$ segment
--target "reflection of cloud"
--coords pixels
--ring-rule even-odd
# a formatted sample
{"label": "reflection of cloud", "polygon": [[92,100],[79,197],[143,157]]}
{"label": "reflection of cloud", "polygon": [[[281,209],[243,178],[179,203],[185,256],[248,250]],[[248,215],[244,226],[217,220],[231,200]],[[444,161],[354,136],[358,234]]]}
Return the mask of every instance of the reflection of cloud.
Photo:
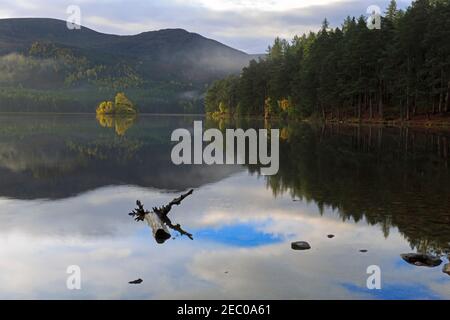
{"label": "reflection of cloud", "polygon": [[162,203],[161,196],[151,192],[146,192],[142,189],[130,187],[108,187],[92,192],[83,194],[75,198],[57,201],[47,201],[43,200],[31,201],[12,201],[2,204],[2,213],[0,217],[0,231],[7,231],[13,229],[17,229],[26,234],[31,234],[39,238],[49,235],[67,238],[73,238],[110,237],[120,235],[129,234],[133,227],[127,214],[133,207],[137,198],[145,199],[149,202]]}
{"label": "reflection of cloud", "polygon": [[[365,299],[382,298],[411,298],[448,297],[448,293],[435,289],[446,278],[439,270],[411,269],[407,272],[397,269],[395,263],[399,259],[398,252],[404,249],[404,243],[398,235],[390,241],[374,243],[374,239],[379,239],[381,234],[372,227],[356,230],[345,235],[353,241],[339,239],[343,235],[338,232],[338,238],[330,240],[323,236],[326,230],[321,230],[322,235],[319,239],[308,233],[302,233],[303,239],[308,239],[313,247],[311,251],[298,253],[289,249],[289,242],[278,245],[273,245],[249,249],[232,249],[216,251],[207,251],[195,257],[189,269],[197,277],[215,285],[218,289],[215,296],[220,297],[229,297],[232,292],[233,298],[252,299],[258,298],[295,299],[347,299],[356,297]],[[366,268],[373,264],[380,265],[382,272],[382,284],[387,289],[376,293],[366,288]],[[415,287],[422,289],[413,295],[402,290]],[[363,246],[369,249],[369,254],[365,255],[359,253],[357,249]],[[188,292],[179,292],[176,297],[189,298]],[[224,270],[229,271],[228,276],[224,276]],[[318,224],[317,229],[322,228]],[[358,243],[354,244],[356,238]]]}
{"label": "reflection of cloud", "polygon": [[[179,207],[174,207],[171,216],[173,220],[194,231],[195,241],[178,238],[161,246],[156,245],[147,226],[133,221],[127,214],[138,198],[149,206],[164,204],[173,199],[174,194],[129,187],[109,187],[61,201],[30,201],[0,200],[0,283],[0,298],[102,298],[106,299],[129,298],[189,298],[193,299],[230,298],[342,299],[355,298],[367,299],[396,297],[403,298],[449,297],[448,288],[450,278],[439,269],[417,268],[403,262],[398,254],[411,251],[409,246],[395,229],[386,240],[379,227],[340,221],[329,209],[322,218],[314,206],[292,201],[289,197],[273,198],[271,192],[265,188],[265,181],[240,174],[217,183],[200,188]],[[378,264],[382,271],[382,283],[388,290],[378,295],[365,289],[367,265]],[[65,287],[67,265],[78,264],[82,271],[82,290],[78,292],[68,291]],[[290,250],[290,240],[307,240],[313,249],[303,252]],[[240,235],[261,242],[254,246],[241,246]],[[141,286],[130,287],[127,282],[139,278],[145,280]],[[416,296],[403,292],[404,288],[421,288]],[[331,240],[325,236],[331,232],[337,237]],[[368,249],[368,254],[360,254],[359,249]],[[248,190],[252,190],[252,197],[245,196]],[[233,228],[239,232],[229,235]],[[202,231],[212,236],[202,236]]]}

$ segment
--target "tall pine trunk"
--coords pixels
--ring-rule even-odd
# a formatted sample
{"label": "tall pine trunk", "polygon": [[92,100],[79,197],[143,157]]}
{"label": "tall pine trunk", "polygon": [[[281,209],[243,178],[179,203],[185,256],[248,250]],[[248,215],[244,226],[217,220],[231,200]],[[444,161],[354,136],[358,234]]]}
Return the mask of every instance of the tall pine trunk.
{"label": "tall pine trunk", "polygon": [[438,112],[441,113],[442,113],[443,109],[443,98],[444,100],[443,93],[443,77],[444,75],[443,68],[441,68],[441,84],[440,88],[439,99]]}
{"label": "tall pine trunk", "polygon": [[448,81],[447,88],[446,100],[445,105],[445,112],[449,112],[450,110],[450,81]]}
{"label": "tall pine trunk", "polygon": [[360,100],[362,100],[362,96],[359,96],[358,99],[358,120],[361,121],[361,110],[362,106],[361,105],[362,101]]}
{"label": "tall pine trunk", "polygon": [[383,95],[382,82],[380,82],[379,89],[379,97],[378,112],[381,119],[383,119]]}
{"label": "tall pine trunk", "polygon": [[410,83],[409,79],[410,73],[410,58],[408,55],[407,66],[407,79],[406,98],[406,119],[407,121],[410,120],[410,112],[409,108],[410,98]]}

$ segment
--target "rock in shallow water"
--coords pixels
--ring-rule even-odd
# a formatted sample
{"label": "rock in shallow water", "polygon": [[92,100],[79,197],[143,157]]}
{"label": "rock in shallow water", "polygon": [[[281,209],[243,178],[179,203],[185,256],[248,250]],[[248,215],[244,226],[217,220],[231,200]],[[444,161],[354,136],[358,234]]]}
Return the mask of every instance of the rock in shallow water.
{"label": "rock in shallow water", "polygon": [[408,254],[403,254],[401,255],[402,259],[411,264],[416,266],[435,267],[439,266],[442,262],[442,260],[438,257],[426,254],[412,253]]}
{"label": "rock in shallow water", "polygon": [[331,234],[330,234],[326,236],[330,239],[331,239],[335,237],[335,235]]}
{"label": "rock in shallow water", "polygon": [[443,272],[449,275],[450,275],[450,263],[445,265],[444,264],[443,271]]}
{"label": "rock in shallow water", "polygon": [[129,284],[140,284],[144,281],[143,280],[139,278],[139,279],[132,281],[129,282]]}
{"label": "rock in shallow water", "polygon": [[311,245],[310,247],[309,243],[302,241],[297,241],[299,242],[294,242],[291,244],[291,248],[294,250],[307,250],[311,249]]}

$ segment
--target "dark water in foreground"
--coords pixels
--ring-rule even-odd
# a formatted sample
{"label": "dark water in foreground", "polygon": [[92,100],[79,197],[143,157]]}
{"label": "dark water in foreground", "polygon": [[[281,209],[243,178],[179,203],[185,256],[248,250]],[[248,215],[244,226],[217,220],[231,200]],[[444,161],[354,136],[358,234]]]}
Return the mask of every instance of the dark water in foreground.
{"label": "dark water in foreground", "polygon": [[[141,299],[176,298],[204,299],[219,298],[242,299],[450,299],[450,276],[442,272],[450,247],[450,133],[407,129],[371,127],[317,127],[301,124],[206,123],[206,127],[255,126],[281,128],[280,169],[278,176],[268,177],[259,176],[257,167],[235,166],[173,166],[170,160],[170,134],[176,128],[192,128],[194,118],[141,116],[135,123],[132,119],[100,119],[103,128],[93,116],[4,116],[0,117],[0,298],[73,298],[106,299],[135,298]],[[190,187],[196,192],[170,213],[171,219],[193,234],[194,240],[177,236],[162,245],[157,245],[147,224],[134,222],[127,214],[140,198],[147,208],[165,204]],[[443,262],[439,267],[431,268],[410,265],[401,259],[400,253],[425,252],[440,256]],[[70,265],[79,265],[82,273],[82,290],[72,292],[66,288],[66,268]],[[370,290],[366,288],[367,267],[372,265],[381,267],[382,290]],[[291,241],[308,241],[313,248],[308,251],[292,251]],[[128,285],[129,280],[144,279],[141,285]]]}

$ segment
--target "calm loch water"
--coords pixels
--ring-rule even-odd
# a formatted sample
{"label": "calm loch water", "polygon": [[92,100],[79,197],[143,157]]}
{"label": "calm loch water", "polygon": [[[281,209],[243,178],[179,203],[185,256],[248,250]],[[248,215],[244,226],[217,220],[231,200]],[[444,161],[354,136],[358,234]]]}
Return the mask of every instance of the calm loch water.
{"label": "calm loch water", "polygon": [[[195,118],[142,116],[137,119],[96,119],[92,116],[49,116],[1,115],[0,120],[0,298],[87,299],[213,299],[450,299],[450,276],[442,271],[450,251],[450,132],[379,127],[317,126],[295,123],[216,123],[203,119],[206,127],[268,127],[281,129],[279,174],[271,177],[260,176],[257,166],[173,166],[170,159],[172,131],[177,128],[192,128]],[[139,198],[147,208],[164,205],[191,187],[195,192],[169,214],[173,222],[193,234],[194,241],[173,232],[173,238],[162,244],[157,244],[146,222],[136,222],[128,215]],[[416,252],[432,254],[442,258],[442,264],[434,268],[414,266],[401,259],[400,254]],[[70,264],[81,267],[82,289],[71,291],[66,288],[67,268]],[[380,266],[382,290],[369,290],[366,285],[368,266]],[[312,248],[307,251],[295,251],[290,248],[293,241],[308,241]],[[144,280],[139,286],[127,283],[138,278]]]}

